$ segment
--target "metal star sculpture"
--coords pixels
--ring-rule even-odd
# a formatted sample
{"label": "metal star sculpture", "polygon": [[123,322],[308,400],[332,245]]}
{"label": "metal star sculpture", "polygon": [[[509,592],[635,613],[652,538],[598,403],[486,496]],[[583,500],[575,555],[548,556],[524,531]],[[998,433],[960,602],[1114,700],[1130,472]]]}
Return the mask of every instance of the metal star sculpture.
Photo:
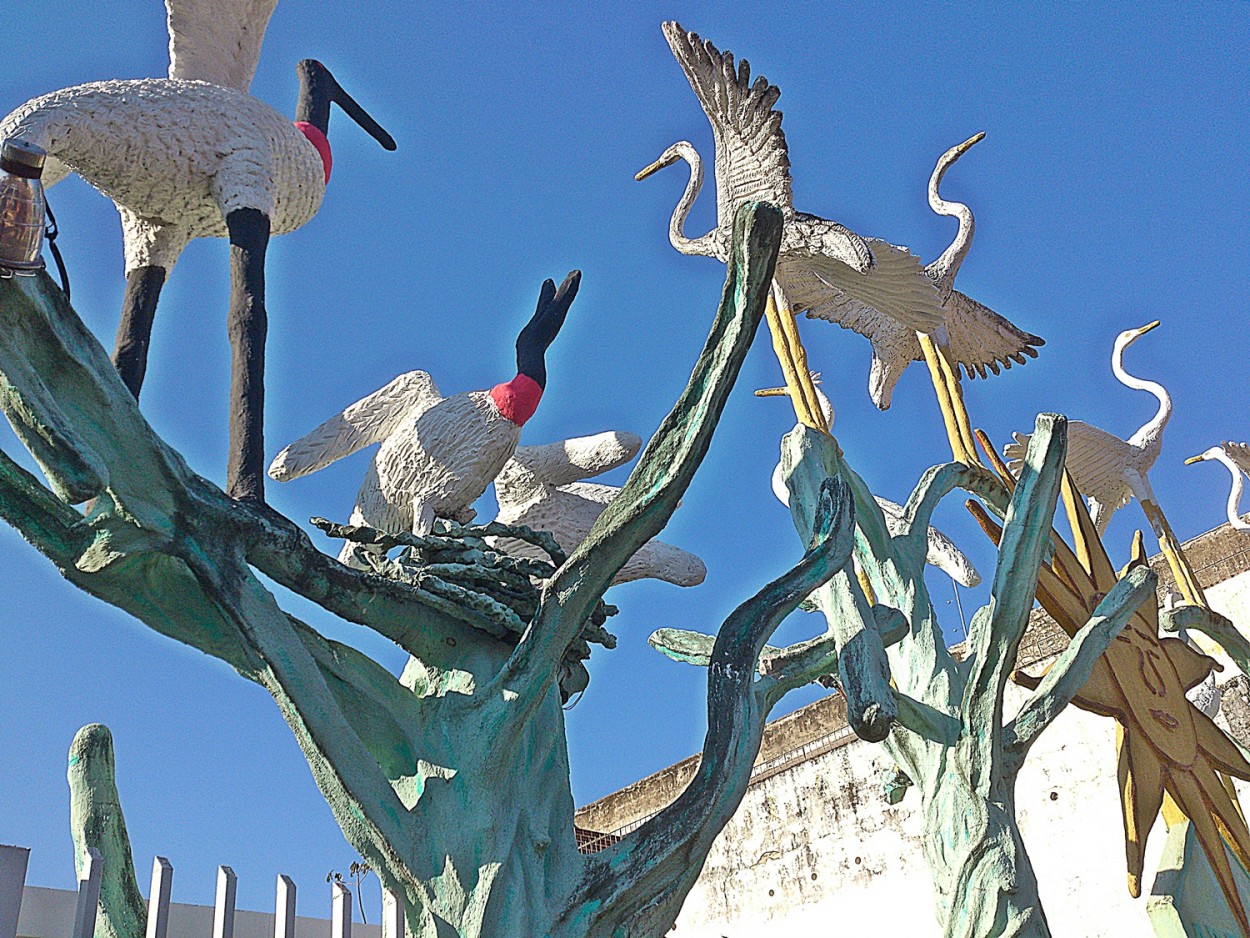
{"label": "metal star sculpture", "polygon": [[[1238,895],[1231,867],[1221,841],[1226,842],[1243,865],[1250,869],[1250,831],[1219,772],[1250,781],[1250,766],[1235,744],[1184,695],[1221,665],[1176,638],[1159,638],[1159,610],[1156,602],[1147,602],[1139,609],[1095,665],[1089,679],[1073,702],[1084,710],[1117,720],[1118,769],[1125,835],[1129,893],[1139,897],[1146,838],[1161,808],[1168,817],[1164,793],[1190,821],[1244,935],[1250,936],[1250,921]],[[1074,540],[1075,551],[1052,531],[1054,553],[1050,563],[1041,565],[1036,596],[1041,605],[1071,637],[1089,620],[1098,602],[1119,579],[1071,477],[1065,471],[1062,494]],[[976,438],[1009,491],[1016,481],[980,430]],[[1002,529],[979,503],[969,502],[968,507],[987,534],[997,542]],[[1129,568],[1148,563],[1140,531],[1136,537]],[[1032,690],[1042,679],[1017,670],[1012,678]]]}

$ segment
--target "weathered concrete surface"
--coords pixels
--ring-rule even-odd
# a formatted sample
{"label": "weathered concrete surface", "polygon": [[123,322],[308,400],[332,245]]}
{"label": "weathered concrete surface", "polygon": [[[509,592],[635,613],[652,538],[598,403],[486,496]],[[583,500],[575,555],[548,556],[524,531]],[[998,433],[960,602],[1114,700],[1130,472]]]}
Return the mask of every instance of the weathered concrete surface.
{"label": "weathered concrete surface", "polygon": [[[828,934],[861,927],[919,938],[938,935],[931,881],[921,853],[922,817],[914,788],[897,807],[887,804],[880,781],[893,766],[882,748],[839,733],[846,725],[839,699],[827,698],[768,726],[753,782],[738,812],[717,841],[672,933],[681,938],[762,938]],[[1116,766],[1114,721],[1069,707],[1039,740],[1019,776],[1016,800],[1020,824],[1053,934],[1093,938],[1152,938],[1144,899],[1134,901],[1127,892]],[[1224,526],[1185,545],[1213,607],[1242,626],[1250,623],[1250,540]],[[680,791],[694,760],[684,761],[581,810],[578,824],[610,832],[655,812]],[[1062,648],[1067,639],[1039,609],[1021,646],[1021,663],[1042,663]],[[1146,894],[1167,838],[1161,821],[1150,834]],[[1008,689],[1007,712],[1012,714],[1027,694],[1013,685]],[[1162,557],[1151,561],[1162,582],[1170,576]],[[1220,681],[1230,681],[1238,673],[1227,660]],[[1228,687],[1230,703],[1241,683]]]}

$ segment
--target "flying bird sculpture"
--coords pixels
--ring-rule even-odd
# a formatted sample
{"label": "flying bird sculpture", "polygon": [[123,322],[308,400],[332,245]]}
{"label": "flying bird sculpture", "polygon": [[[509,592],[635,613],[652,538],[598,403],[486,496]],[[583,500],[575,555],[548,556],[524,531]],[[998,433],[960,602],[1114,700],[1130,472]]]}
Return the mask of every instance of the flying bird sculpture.
{"label": "flying bird sculpture", "polygon": [[[931,332],[943,323],[937,292],[914,254],[881,240],[861,237],[838,223],[794,210],[789,159],[780,112],[773,108],[781,91],[761,76],[751,83],[749,63],[723,51],[673,22],[666,22],[663,32],[713,128],[718,226],[700,237],[688,238],[683,228],[703,184],[703,160],[687,140],[675,143],[635,177],[640,180],[683,159],[689,166],[690,177],[671,217],[669,234],[672,245],[680,252],[726,260],[735,210],[744,200],[767,201],[782,210],[785,226],[773,284],[775,303],[784,322],[798,312],[847,325],[885,317],[911,332]],[[799,375],[806,372],[805,356],[796,337],[789,337],[786,351]],[[815,417],[815,401],[804,402]],[[774,326],[774,343],[780,341]]]}
{"label": "flying bird sculpture", "polygon": [[1230,493],[1226,505],[1226,513],[1228,522],[1232,528],[1242,531],[1250,531],[1250,524],[1242,519],[1239,510],[1239,503],[1244,488],[1245,476],[1250,475],[1250,444],[1227,441],[1186,460],[1187,465],[1202,461],[1211,460],[1221,463],[1228,469],[1232,477]]}
{"label": "flying bird sculpture", "polygon": [[[620,491],[619,487],[585,481],[630,461],[642,446],[639,436],[623,432],[609,432],[533,447],[519,446],[494,481],[499,507],[497,521],[511,525],[522,525],[552,534],[565,553],[572,553],[586,537],[602,512]],[[681,586],[694,586],[704,582],[706,567],[699,556],[653,538],[631,557],[613,580],[613,584],[651,577]],[[515,539],[500,539],[497,545],[511,554],[542,560],[547,556],[534,545]]]}
{"label": "flying bird sculpture", "polygon": [[[1066,466],[1079,490],[1088,500],[1091,518],[1099,535],[1104,532],[1112,514],[1135,497],[1146,507],[1155,505],[1156,501],[1147,474],[1156,461],[1162,448],[1162,437],[1172,412],[1171,396],[1163,386],[1155,382],[1134,377],[1125,371],[1123,361],[1124,352],[1140,338],[1158,326],[1158,320],[1140,328],[1123,331],[1116,338],[1111,359],[1113,375],[1125,386],[1153,394],[1159,402],[1156,414],[1126,441],[1108,432],[1081,421],[1069,421]],[[1030,435],[1014,433],[1014,442],[1004,448],[1010,470],[1018,473]]]}
{"label": "flying bird sculpture", "polygon": [[[351,525],[366,525],[388,533],[430,534],[437,516],[468,524],[476,515],[470,505],[479,498],[516,450],[523,424],[534,414],[546,386],[545,353],[561,327],[580,284],[580,271],[571,272],[558,290],[550,279],[543,284],[535,314],[517,337],[517,376],[487,390],[465,392],[444,398],[428,373],[412,370],[352,405],[283,449],[269,466],[269,475],[277,481],[289,481],[320,469],[371,444],[381,443],[368,468],[350,519]],[[343,558],[351,553],[351,543],[344,546]]]}
{"label": "flying bird sculpture", "polygon": [[331,153],[327,137],[331,104],[336,104],[388,150],[396,149],[393,139],[340,87],[324,64],[309,59],[298,63],[300,90],[294,123],[248,93],[275,0],[166,0],[171,62],[167,78],[94,82],[65,89],[29,101],[0,121],[0,139],[14,137],[42,146],[49,154],[43,179],[48,186],[75,172],[114,201],[121,215],[125,253],[126,290],[113,359],[127,387],[138,398],[144,379],[153,320],[161,289],[187,242],[198,237],[224,237],[230,240],[232,287],[229,327],[233,356],[231,388],[231,441],[226,488],[234,497],[263,499],[263,378],[266,329],[264,265],[269,237],[298,229],[318,212],[330,175]]}
{"label": "flying bird sculpture", "polygon": [[[959,584],[972,589],[981,583],[981,576],[969,558],[945,535],[935,528],[929,527],[927,531],[927,547],[926,562],[944,572]],[[873,498],[882,510],[890,536],[895,536],[902,531],[905,518],[905,507],[874,494]],[[784,482],[780,461],[774,468],[771,478],[771,487],[777,499],[786,505],[790,505],[790,493]],[[833,406],[825,394],[816,387],[815,391],[827,426],[832,427],[834,420]],[[756,390],[756,396],[779,396],[789,393],[785,387]]]}
{"label": "flying bird sculpture", "polygon": [[[955,277],[972,244],[975,227],[972,211],[966,204],[945,200],[938,191],[946,171],[970,148],[985,137],[981,132],[945,152],[939,159],[928,183],[928,202],[935,213],[956,218],[960,224],[954,239],[942,254],[923,269],[938,291],[945,328],[932,335],[951,367],[954,381],[961,367],[967,378],[987,377],[987,370],[993,374],[1037,356],[1036,347],[1044,344],[1044,340],[1018,328],[1003,317],[954,288]],[[926,360],[921,335],[892,318],[869,314],[849,317],[838,323],[866,336],[874,349],[868,389],[873,402],[882,410],[889,408],[895,385],[911,362]]]}

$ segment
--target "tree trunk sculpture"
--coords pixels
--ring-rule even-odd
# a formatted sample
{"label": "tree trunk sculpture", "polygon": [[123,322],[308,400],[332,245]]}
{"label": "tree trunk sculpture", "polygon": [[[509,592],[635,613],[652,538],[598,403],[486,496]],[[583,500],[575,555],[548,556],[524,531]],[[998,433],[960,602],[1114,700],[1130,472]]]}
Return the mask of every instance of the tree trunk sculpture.
{"label": "tree trunk sculpture", "polygon": [[[737,608],[719,632],[709,680],[709,727],[701,772],[680,799],[658,817],[599,854],[584,857],[576,849],[563,716],[557,683],[561,662],[614,577],[634,552],[663,528],[700,463],[764,311],[783,224],[778,210],[755,203],[738,212],[726,285],[712,332],[686,389],[644,453],[630,479],[581,545],[544,585],[538,610],[521,635],[508,635],[483,609],[436,592],[350,569],[317,550],[301,529],[263,505],[235,502],[197,474],[149,428],[101,346],[47,278],[0,281],[0,406],[46,475],[51,489],[0,452],[0,516],[13,525],[76,586],[131,613],[157,631],[221,659],[273,695],[348,841],[406,904],[409,936],[661,936],[671,927],[716,835],[732,815],[745,791],[768,709],[786,690],[817,676],[796,663],[784,676],[755,681],[755,663],[773,629],[806,597],[848,562],[854,511],[846,486],[829,481],[814,498],[811,548],[797,566]],[[400,679],[348,645],[329,640],[280,608],[252,568],[344,619],[388,637],[413,657]]]}

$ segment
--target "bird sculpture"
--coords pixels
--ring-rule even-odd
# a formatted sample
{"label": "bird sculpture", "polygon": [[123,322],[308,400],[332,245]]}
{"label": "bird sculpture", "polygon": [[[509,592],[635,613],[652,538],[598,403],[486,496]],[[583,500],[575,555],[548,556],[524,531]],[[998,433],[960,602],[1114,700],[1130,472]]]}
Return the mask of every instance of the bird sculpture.
{"label": "bird sculpture", "polygon": [[[783,212],[785,226],[773,284],[774,300],[784,321],[797,312],[851,326],[875,317],[891,319],[910,332],[930,332],[942,325],[941,308],[936,289],[913,254],[879,239],[859,237],[841,224],[794,210],[789,159],[780,112],[772,109],[781,91],[761,76],[752,85],[748,61],[740,61],[674,22],[666,22],[663,32],[713,128],[717,198],[717,227],[700,237],[687,238],[684,226],[704,181],[701,157],[689,141],[675,142],[654,162],[635,175],[639,181],[683,159],[689,165],[690,177],[670,219],[669,238],[678,252],[726,260],[735,211],[744,200],[769,201]],[[799,374],[806,372],[805,356],[796,340],[790,339],[786,350]]]}
{"label": "bird sculpture", "polygon": [[[944,572],[956,582],[968,588],[976,587],[981,581],[981,576],[969,558],[945,535],[935,528],[929,527],[927,531],[927,547],[926,562]],[[905,515],[904,507],[887,499],[874,495],[874,499],[882,510],[890,536],[895,536],[902,532]],[[781,462],[774,467],[771,478],[771,488],[781,504],[790,505],[790,493],[784,482]],[[816,387],[815,391],[827,425],[832,427],[834,420],[833,406],[825,394]],[[789,393],[784,387],[756,390],[756,396],[777,396]]]}
{"label": "bird sculpture", "polygon": [[236,498],[263,499],[263,385],[266,320],[264,266],[269,237],[299,229],[318,212],[330,175],[331,153],[327,137],[331,103],[336,104],[389,151],[396,148],[393,139],[340,87],[324,64],[308,59],[297,64],[300,88],[294,124],[248,92],[275,0],[166,0],[171,62],[167,78],[94,82],[57,91],[27,102],[0,121],[0,139],[17,137],[46,149],[45,186],[76,172],[115,202],[121,216],[125,251],[126,289],[113,359],[126,386],[138,398],[145,376],[151,330],[161,288],[186,244],[196,237],[224,237],[230,240],[232,289],[228,329],[233,353],[227,491]]}
{"label": "bird sculpture", "polygon": [[[1141,327],[1121,332],[1115,340],[1111,361],[1113,374],[1125,386],[1153,394],[1159,402],[1157,413],[1126,441],[1080,420],[1068,423],[1068,442],[1066,466],[1077,488],[1088,499],[1090,515],[1096,530],[1101,536],[1113,513],[1136,497],[1146,510],[1156,534],[1163,536],[1153,514],[1158,508],[1147,474],[1158,458],[1162,446],[1162,436],[1172,413],[1171,397],[1164,387],[1155,382],[1137,378],[1127,373],[1123,366],[1123,354],[1132,344],[1159,325],[1158,320]],[[1014,433],[1014,441],[1003,449],[1010,469],[1018,474],[1030,435]]]}
{"label": "bird sculpture", "polygon": [[[497,521],[511,525],[522,525],[552,534],[565,553],[570,553],[581,544],[604,509],[620,493],[619,487],[583,481],[627,463],[641,448],[641,439],[632,433],[610,432],[533,447],[519,446],[494,481],[499,507]],[[706,567],[698,556],[654,538],[632,556],[613,579],[614,584],[646,578],[658,579],[680,586],[694,586],[704,582]],[[499,546],[511,554],[545,560],[545,555],[532,544],[514,539],[500,539]]]}
{"label": "bird sculpture", "polygon": [[1227,441],[1186,460],[1187,465],[1202,461],[1211,460],[1221,463],[1229,470],[1232,478],[1231,488],[1226,505],[1226,513],[1229,525],[1236,530],[1250,531],[1250,525],[1240,517],[1239,504],[1245,481],[1244,476],[1250,475],[1250,444]]}
{"label": "bird sculpture", "polygon": [[[374,443],[380,443],[358,493],[350,524],[370,526],[387,533],[430,534],[437,517],[468,524],[476,516],[471,504],[482,494],[516,450],[523,424],[534,414],[546,385],[545,353],[562,325],[580,284],[580,271],[571,272],[558,290],[550,279],[544,282],[534,315],[520,333],[516,343],[517,375],[509,382],[444,398],[428,373],[411,371],[352,405],[281,450],[268,469],[271,478],[285,482],[308,474]],[[340,559],[352,553],[349,543]]]}
{"label": "bird sculpture", "polygon": [[[960,222],[955,238],[942,254],[923,269],[937,289],[945,327],[933,334],[951,369],[955,381],[960,367],[968,378],[986,377],[987,369],[994,374],[1037,356],[1035,346],[1044,345],[1044,339],[1019,329],[1003,317],[954,288],[955,277],[970,248],[976,226],[969,206],[941,198],[938,187],[947,171],[970,148],[985,137],[981,132],[945,152],[939,159],[928,183],[928,203],[936,214],[955,217]],[[838,323],[869,338],[873,351],[869,383],[870,397],[880,410],[889,409],[894,387],[911,362],[925,360],[921,335],[893,318],[871,314],[843,318]]]}

